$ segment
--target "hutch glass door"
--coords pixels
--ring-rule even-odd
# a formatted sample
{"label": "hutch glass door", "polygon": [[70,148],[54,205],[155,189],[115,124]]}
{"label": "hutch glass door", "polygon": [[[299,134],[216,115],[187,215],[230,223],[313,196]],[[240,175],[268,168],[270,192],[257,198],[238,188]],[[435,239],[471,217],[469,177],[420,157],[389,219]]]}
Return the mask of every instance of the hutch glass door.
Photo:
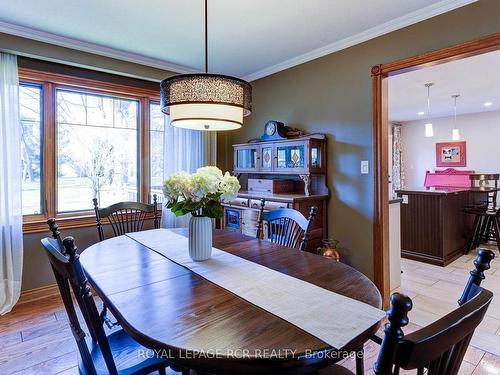
{"label": "hutch glass door", "polygon": [[302,170],[306,168],[306,155],[305,144],[301,142],[301,143],[281,145],[276,145],[276,170],[281,171],[285,171]]}
{"label": "hutch glass door", "polygon": [[235,171],[246,171],[248,172],[257,171],[259,167],[258,162],[259,158],[258,154],[259,148],[254,146],[255,147],[243,147],[235,149]]}
{"label": "hutch glass door", "polygon": [[261,170],[264,171],[270,171],[274,168],[272,168],[273,164],[273,146],[271,145],[262,145],[261,148]]}

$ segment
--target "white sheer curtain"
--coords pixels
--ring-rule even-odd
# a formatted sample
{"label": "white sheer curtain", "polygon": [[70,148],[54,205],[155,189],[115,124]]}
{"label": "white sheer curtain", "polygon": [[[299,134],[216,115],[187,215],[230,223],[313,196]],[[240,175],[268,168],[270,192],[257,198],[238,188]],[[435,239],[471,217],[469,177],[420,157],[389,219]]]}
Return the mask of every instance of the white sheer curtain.
{"label": "white sheer curtain", "polygon": [[[180,171],[191,173],[195,172],[197,168],[209,165],[215,165],[216,145],[216,133],[176,128],[170,125],[167,115],[165,119],[164,144],[164,180],[173,173]],[[166,228],[177,227],[183,227],[188,225],[189,215],[177,217],[169,210],[163,207],[162,214],[162,227]]]}
{"label": "white sheer curtain", "polygon": [[18,93],[19,87],[17,63],[16,56],[8,54],[0,53],[0,315],[8,313],[19,299],[21,287],[22,265],[23,254],[21,188],[21,133],[20,129]]}

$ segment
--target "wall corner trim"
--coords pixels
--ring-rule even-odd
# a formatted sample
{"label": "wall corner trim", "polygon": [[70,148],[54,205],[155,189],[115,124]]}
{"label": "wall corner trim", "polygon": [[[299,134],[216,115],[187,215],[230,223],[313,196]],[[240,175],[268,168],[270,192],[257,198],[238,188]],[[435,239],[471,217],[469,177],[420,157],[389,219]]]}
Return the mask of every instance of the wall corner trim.
{"label": "wall corner trim", "polygon": [[[104,46],[67,37],[7,22],[0,21],[0,32],[59,46],[111,58],[116,59],[178,73],[184,74],[198,72],[195,69],[163,60]],[[8,51],[14,53],[17,51]]]}
{"label": "wall corner trim", "polygon": [[364,42],[394,31],[417,23],[475,2],[478,0],[442,0],[438,2],[418,10],[371,28],[359,33],[316,49],[247,75],[242,78],[248,81],[253,81],[310,61]]}

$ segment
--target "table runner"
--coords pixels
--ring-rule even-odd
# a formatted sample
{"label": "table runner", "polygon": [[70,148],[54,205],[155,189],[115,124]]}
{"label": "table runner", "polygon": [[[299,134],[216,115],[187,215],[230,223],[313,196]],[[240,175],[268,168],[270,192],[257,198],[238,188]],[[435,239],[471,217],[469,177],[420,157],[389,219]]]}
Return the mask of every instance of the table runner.
{"label": "table runner", "polygon": [[385,312],[367,304],[324,289],[307,282],[271,269],[216,248],[212,248],[212,258],[202,262],[193,261],[188,255],[188,239],[167,229],[157,229],[148,231],[127,234],[127,236],[182,266],[253,304],[287,321],[335,348],[339,349],[383,318]]}

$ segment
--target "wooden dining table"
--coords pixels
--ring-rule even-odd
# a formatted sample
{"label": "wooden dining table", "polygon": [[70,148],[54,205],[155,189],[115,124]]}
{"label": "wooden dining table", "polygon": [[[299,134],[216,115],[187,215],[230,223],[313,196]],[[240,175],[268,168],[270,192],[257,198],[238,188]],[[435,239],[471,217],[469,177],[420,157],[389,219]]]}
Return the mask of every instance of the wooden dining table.
{"label": "wooden dining table", "polygon": [[[378,329],[380,322],[375,324],[341,348],[334,348],[294,325],[258,307],[126,236],[119,236],[102,241],[84,250],[80,259],[90,283],[123,329],[140,344],[165,357],[177,365],[213,373],[280,373],[305,374],[339,361],[344,353],[358,350]],[[219,249],[342,295],[361,301],[377,308],[382,308],[381,295],[373,283],[364,275],[348,265],[314,254],[285,247],[227,230],[213,230],[213,246]],[[187,236],[186,229],[175,229],[177,233]],[[332,314],[332,322],[337,318]]]}

